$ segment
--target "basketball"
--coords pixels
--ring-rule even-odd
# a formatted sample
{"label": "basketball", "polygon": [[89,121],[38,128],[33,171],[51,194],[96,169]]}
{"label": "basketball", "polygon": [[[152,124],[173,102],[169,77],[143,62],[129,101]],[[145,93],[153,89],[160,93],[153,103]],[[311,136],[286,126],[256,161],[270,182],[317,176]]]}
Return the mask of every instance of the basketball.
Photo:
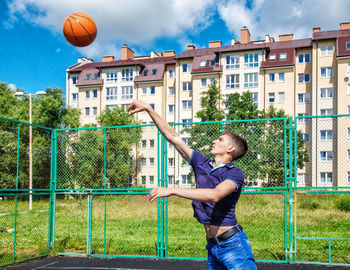
{"label": "basketball", "polygon": [[66,18],[63,24],[63,33],[68,42],[75,46],[80,47],[84,47],[90,45],[95,39],[97,34],[97,30],[96,25],[92,18],[85,14],[80,12],[78,12],[70,15]]}

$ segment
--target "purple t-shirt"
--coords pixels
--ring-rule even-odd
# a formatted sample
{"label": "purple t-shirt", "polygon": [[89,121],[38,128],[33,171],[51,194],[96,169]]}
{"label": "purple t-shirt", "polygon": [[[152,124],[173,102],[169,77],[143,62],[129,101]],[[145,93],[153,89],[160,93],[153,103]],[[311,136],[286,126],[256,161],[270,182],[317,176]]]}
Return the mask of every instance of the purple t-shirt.
{"label": "purple t-shirt", "polygon": [[233,163],[221,164],[214,168],[210,159],[206,157],[197,151],[193,150],[189,163],[193,168],[195,176],[196,188],[208,188],[213,189],[219,184],[226,180],[233,181],[237,187],[236,191],[223,198],[218,203],[202,202],[193,200],[192,204],[194,211],[194,216],[200,223],[221,226],[233,226],[237,224],[237,220],[235,214],[235,206],[240,196],[244,180],[244,176],[243,171],[233,165]]}

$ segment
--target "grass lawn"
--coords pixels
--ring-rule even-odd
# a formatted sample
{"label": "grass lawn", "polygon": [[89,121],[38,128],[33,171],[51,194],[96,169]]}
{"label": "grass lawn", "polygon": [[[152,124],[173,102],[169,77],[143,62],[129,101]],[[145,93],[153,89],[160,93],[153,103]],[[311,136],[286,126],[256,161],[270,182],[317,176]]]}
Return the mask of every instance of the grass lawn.
{"label": "grass lawn", "polygon": [[[92,202],[91,253],[96,254],[157,256],[157,203],[149,203],[146,195],[107,195],[94,195]],[[284,194],[243,194],[237,206],[237,217],[239,222],[243,227],[251,243],[255,258],[259,260],[285,260],[285,247]],[[297,208],[294,213],[297,223],[296,231],[298,237],[350,238],[350,211],[342,211],[337,208],[335,202],[341,195],[331,194],[297,194],[296,199]],[[167,257],[191,257],[202,258],[206,257],[204,229],[193,217],[193,211],[190,201],[178,198],[168,198],[167,246]],[[76,196],[69,199],[57,197],[56,203],[55,228],[55,252],[78,253],[86,253],[88,246],[87,238],[88,232],[88,202],[87,197]],[[19,200],[17,208],[16,235],[16,261],[41,255],[47,254],[48,242],[49,199],[33,200],[33,211],[28,211],[28,202]],[[0,202],[0,265],[11,263],[13,254],[14,229],[14,200],[5,200]],[[328,261],[328,241],[322,240],[296,240],[297,259],[301,261]],[[350,241],[337,241],[332,241],[332,263],[350,263]],[[105,201],[106,199],[106,223],[104,222]]]}

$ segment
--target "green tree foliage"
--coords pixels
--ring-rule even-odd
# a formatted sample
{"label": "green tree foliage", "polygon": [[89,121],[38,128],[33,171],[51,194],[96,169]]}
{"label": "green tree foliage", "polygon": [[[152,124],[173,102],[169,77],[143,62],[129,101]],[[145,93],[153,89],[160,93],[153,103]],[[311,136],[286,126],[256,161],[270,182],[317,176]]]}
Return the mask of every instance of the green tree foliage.
{"label": "green tree foliage", "polygon": [[[61,134],[62,138],[61,157],[60,163],[64,165],[60,174],[59,185],[66,188],[98,188],[109,187],[114,188],[129,187],[132,178],[138,169],[133,162],[133,157],[134,151],[141,138],[141,128],[107,128],[105,133],[103,129],[85,129],[78,132],[73,132]],[[118,126],[137,125],[134,116],[128,114],[123,108],[117,106],[112,109],[106,109],[97,119],[99,125],[103,127],[108,126]],[[104,178],[105,164],[106,160],[106,179]],[[68,161],[64,161],[66,157]]]}
{"label": "green tree foliage", "polygon": [[[63,93],[62,89],[54,88],[46,88],[46,95],[38,97],[34,96],[32,99],[32,123],[36,125],[45,126],[50,128],[71,127],[79,127],[79,116],[80,112],[76,109],[65,108]],[[17,153],[18,125],[17,123],[1,119],[0,124],[0,188],[16,188],[17,163]],[[49,188],[51,153],[51,131],[43,128],[32,127],[32,170],[33,188]],[[14,92],[4,83],[0,83],[0,116],[29,123],[29,98],[26,96],[19,99],[15,97]],[[19,163],[18,172],[19,188],[29,188],[29,126],[21,123],[20,128]]]}

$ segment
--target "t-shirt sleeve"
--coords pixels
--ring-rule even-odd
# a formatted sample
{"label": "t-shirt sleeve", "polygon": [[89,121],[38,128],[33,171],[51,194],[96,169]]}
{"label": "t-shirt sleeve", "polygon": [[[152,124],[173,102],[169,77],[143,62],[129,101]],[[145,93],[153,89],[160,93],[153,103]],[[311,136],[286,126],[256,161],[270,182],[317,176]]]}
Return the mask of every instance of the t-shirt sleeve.
{"label": "t-shirt sleeve", "polygon": [[199,152],[195,150],[193,150],[189,161],[188,164],[192,166],[194,170],[195,169],[198,165],[208,161],[209,159]]}
{"label": "t-shirt sleeve", "polygon": [[227,180],[232,181],[236,184],[237,188],[235,191],[239,190],[243,185],[244,181],[244,174],[241,169],[236,168],[232,168],[234,169],[229,170],[226,175],[224,180]]}

